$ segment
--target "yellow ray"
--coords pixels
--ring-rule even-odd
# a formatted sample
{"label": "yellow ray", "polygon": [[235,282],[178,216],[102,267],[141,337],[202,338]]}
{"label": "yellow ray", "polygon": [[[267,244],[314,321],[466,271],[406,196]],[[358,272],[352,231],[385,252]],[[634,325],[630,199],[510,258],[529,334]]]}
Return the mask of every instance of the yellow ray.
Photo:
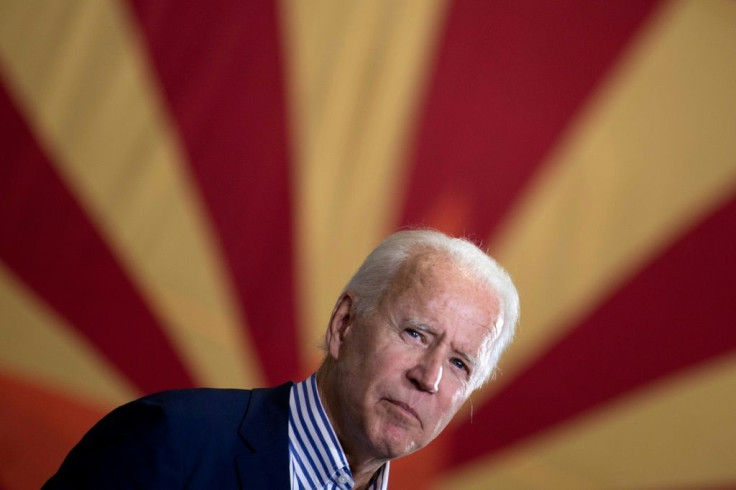
{"label": "yellow ray", "polygon": [[714,488],[736,482],[736,466],[733,459],[736,454],[736,356],[732,355],[668,380],[610,405],[605,408],[495,456],[477,462],[445,479],[437,488],[464,490],[493,488],[563,490],[606,488]]}
{"label": "yellow ray", "polygon": [[736,83],[736,3],[717,1],[668,3],[635,41],[635,45],[576,122],[521,199],[498,236],[493,252],[513,275],[522,296],[522,317],[517,339],[502,362],[502,376],[486,390],[485,396],[496,390],[564,334],[567,329],[681,233],[731,196],[736,188],[736,98],[734,90]]}
{"label": "yellow ray", "polygon": [[436,38],[443,19],[445,0],[403,1],[386,0],[363,2],[282,0],[281,4],[284,22],[295,145],[295,206],[302,323],[306,327],[302,340],[305,363],[313,366],[319,359],[314,346],[321,341],[328,317],[337,295],[361,260],[396,223],[399,192],[403,185],[403,152]]}
{"label": "yellow ray", "polygon": [[141,40],[124,2],[104,0],[90,2],[29,0],[0,3],[0,61],[12,93],[68,186],[73,190],[162,323],[198,383],[220,386],[252,386],[260,383],[261,375],[255,362],[215,239],[198,194],[187,169],[186,161],[150,70]]}
{"label": "yellow ray", "polygon": [[131,383],[108,362],[87,340],[68,325],[32,293],[7,270],[4,264],[0,262],[0,352],[0,363],[4,372],[16,373],[26,378],[34,379],[59,391],[67,392],[103,406],[116,406],[136,398],[140,395]]}

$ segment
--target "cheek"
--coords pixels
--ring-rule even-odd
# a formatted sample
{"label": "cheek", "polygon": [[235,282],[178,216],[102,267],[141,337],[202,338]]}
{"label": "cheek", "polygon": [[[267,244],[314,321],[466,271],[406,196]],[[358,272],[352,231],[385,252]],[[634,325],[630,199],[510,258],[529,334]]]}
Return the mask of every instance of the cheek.
{"label": "cheek", "polygon": [[406,369],[404,359],[400,357],[397,353],[387,350],[367,360],[365,368],[367,375],[366,383],[376,386],[396,385],[401,379]]}
{"label": "cheek", "polygon": [[366,396],[370,396],[370,390],[394,380],[397,372],[401,370],[400,361],[401,357],[397,351],[389,346],[384,345],[362,350],[358,348],[351,360],[349,372],[346,381],[348,387],[352,387],[356,392],[364,391]]}
{"label": "cheek", "polygon": [[408,368],[411,364],[414,353],[410,346],[409,346],[398,339],[394,340],[385,340],[375,345],[373,349],[370,349],[371,353],[367,360],[378,371],[394,371]]}
{"label": "cheek", "polygon": [[454,390],[448,390],[446,397],[443,400],[442,406],[440,410],[440,418],[445,424],[449,422],[462,406],[467,399],[466,391],[463,387],[459,387]]}

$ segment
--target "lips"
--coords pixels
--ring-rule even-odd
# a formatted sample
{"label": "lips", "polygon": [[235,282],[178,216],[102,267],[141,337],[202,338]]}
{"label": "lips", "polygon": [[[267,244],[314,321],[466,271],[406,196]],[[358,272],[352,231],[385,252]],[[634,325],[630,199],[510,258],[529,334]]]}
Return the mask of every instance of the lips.
{"label": "lips", "polygon": [[421,423],[419,416],[415,410],[409,405],[400,401],[395,400],[391,399],[387,399],[388,402],[397,407],[404,412],[412,417],[416,419]]}

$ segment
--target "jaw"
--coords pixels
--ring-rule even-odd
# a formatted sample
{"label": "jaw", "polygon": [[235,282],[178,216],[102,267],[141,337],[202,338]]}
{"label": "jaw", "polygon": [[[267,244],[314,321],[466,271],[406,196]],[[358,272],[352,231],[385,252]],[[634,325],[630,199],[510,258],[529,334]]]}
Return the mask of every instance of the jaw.
{"label": "jaw", "polygon": [[406,455],[423,447],[424,431],[422,423],[417,416],[398,406],[389,401],[383,400],[374,414],[375,416],[368,424],[366,428],[370,446],[372,446],[375,453],[387,459],[392,459]]}

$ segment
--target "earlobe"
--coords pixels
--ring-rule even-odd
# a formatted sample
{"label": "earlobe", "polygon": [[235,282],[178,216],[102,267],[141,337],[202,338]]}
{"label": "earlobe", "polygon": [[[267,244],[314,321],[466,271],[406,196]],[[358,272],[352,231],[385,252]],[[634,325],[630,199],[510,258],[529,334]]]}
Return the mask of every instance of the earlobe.
{"label": "earlobe", "polygon": [[353,320],[352,316],[353,298],[351,292],[344,292],[338,299],[332,313],[326,334],[326,342],[329,355],[334,359],[338,359],[340,349],[345,337],[351,326]]}

